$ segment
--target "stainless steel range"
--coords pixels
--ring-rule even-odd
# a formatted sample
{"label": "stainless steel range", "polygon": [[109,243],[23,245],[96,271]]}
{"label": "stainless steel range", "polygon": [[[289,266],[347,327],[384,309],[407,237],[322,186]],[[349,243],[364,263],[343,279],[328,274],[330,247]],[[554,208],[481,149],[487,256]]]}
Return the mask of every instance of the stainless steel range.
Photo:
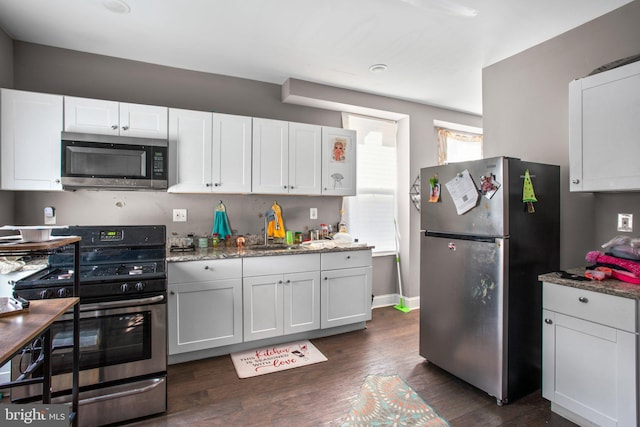
{"label": "stainless steel range", "polygon": [[[84,426],[104,425],[123,421],[166,411],[166,372],[167,362],[166,339],[166,231],[164,226],[75,226],[55,231],[57,235],[77,235],[81,237],[80,248],[80,387],[79,418]],[[73,251],[61,251],[50,255],[47,268],[14,283],[14,295],[32,300],[71,296],[73,283]],[[53,403],[69,402],[71,398],[71,382],[72,317],[70,313],[52,326],[54,351],[52,355],[52,373]],[[12,361],[12,377],[17,378],[31,360],[37,358],[39,352],[37,343]],[[12,400],[19,402],[34,400],[43,393],[40,386],[34,385],[12,390]]]}

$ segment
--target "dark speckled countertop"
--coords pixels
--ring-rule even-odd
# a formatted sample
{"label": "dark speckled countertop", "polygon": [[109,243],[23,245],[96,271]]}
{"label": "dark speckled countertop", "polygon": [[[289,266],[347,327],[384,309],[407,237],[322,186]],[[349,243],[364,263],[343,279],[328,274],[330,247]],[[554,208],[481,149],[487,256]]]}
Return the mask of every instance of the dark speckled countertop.
{"label": "dark speckled countertop", "polygon": [[197,248],[193,251],[188,252],[174,251],[167,251],[167,262],[178,262],[204,260],[256,257],[305,254],[312,253],[322,253],[352,251],[372,249],[374,246],[354,244],[348,247],[318,248],[319,249],[293,245],[289,247],[283,247],[273,246],[270,248],[266,248],[259,246],[250,246],[242,249],[237,247]]}
{"label": "dark speckled countertop", "polygon": [[[615,279],[608,279],[601,281],[593,280],[583,281],[565,278],[560,277],[560,273],[556,272],[551,272],[537,276],[540,281],[558,284],[591,291],[598,292],[615,296],[640,300],[640,285],[633,284]],[[567,272],[580,276],[584,276],[585,268],[581,269],[572,269]]]}

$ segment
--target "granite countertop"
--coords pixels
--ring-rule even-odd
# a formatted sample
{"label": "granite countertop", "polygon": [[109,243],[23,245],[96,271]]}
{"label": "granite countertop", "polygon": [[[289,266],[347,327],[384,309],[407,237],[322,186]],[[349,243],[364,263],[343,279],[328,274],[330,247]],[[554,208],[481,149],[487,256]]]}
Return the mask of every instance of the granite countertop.
{"label": "granite countertop", "polygon": [[293,245],[288,247],[276,246],[269,248],[265,248],[261,246],[250,246],[243,248],[220,246],[216,248],[211,247],[207,248],[196,248],[195,250],[186,252],[178,251],[167,251],[167,262],[178,262],[204,260],[256,257],[305,254],[312,253],[318,253],[341,252],[372,249],[374,246],[363,244],[356,244],[346,247],[320,248],[311,248],[298,245]]}
{"label": "granite countertop", "polygon": [[[563,278],[559,272],[550,272],[538,276],[539,280],[545,282],[568,286],[581,289],[632,299],[640,300],[640,285],[633,284],[615,279],[610,278],[602,281],[593,280],[585,281],[567,278]],[[585,269],[575,268],[566,272],[580,276],[584,276]]]}

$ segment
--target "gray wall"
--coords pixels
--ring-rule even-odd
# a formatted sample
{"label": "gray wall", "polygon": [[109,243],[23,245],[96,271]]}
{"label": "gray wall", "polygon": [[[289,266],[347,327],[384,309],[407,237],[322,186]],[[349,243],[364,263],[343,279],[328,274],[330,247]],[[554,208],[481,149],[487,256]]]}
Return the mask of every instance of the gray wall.
{"label": "gray wall", "polygon": [[561,169],[561,267],[568,268],[585,265],[584,255],[617,234],[614,221],[618,212],[640,214],[640,197],[637,193],[611,194],[569,193],[568,112],[568,85],[571,80],[584,76],[597,67],[614,60],[640,53],[640,1],[635,1],[621,8],[530,49],[483,69],[483,102],[485,146],[485,156],[504,155],[559,165]]}
{"label": "gray wall", "polygon": [[[184,70],[15,41],[14,46],[14,86],[18,89],[159,105],[302,122],[341,127],[341,112],[281,103],[281,86],[253,81]],[[221,198],[227,206],[232,227],[243,233],[257,233],[262,225],[258,217],[271,202],[272,197],[235,195],[231,196],[185,195],[139,192],[101,192],[79,191],[74,193],[24,192],[16,193],[15,221],[25,224],[42,222],[42,208],[51,205],[57,208],[59,224],[80,224],[157,223],[166,224],[169,232],[206,232],[211,228],[213,205]],[[441,120],[481,127],[481,117],[394,99],[318,85],[321,94],[339,98],[344,104],[365,106],[406,114],[407,118],[400,127],[405,139],[402,158],[410,159],[409,168],[401,168],[404,181],[399,183],[399,193],[404,199],[399,207],[403,253],[403,281],[405,296],[419,296],[419,219],[417,211],[410,206],[407,195],[411,184],[421,167],[436,164],[436,147],[433,132],[433,120]],[[319,222],[337,222],[341,197],[293,197],[279,196],[278,201],[282,206],[287,228],[297,229],[312,223],[308,218],[308,207],[318,207]],[[379,295],[397,292],[396,284],[387,282],[385,278],[395,279],[393,257],[385,257],[375,263],[374,286]],[[186,225],[170,222],[172,208],[189,208],[189,220]]]}
{"label": "gray wall", "polygon": [[[9,88],[13,88],[13,43],[10,37],[0,28],[0,87]],[[9,191],[4,191],[0,190],[0,225],[9,224],[14,224],[14,193]],[[1,232],[4,234],[11,234],[7,232]]]}

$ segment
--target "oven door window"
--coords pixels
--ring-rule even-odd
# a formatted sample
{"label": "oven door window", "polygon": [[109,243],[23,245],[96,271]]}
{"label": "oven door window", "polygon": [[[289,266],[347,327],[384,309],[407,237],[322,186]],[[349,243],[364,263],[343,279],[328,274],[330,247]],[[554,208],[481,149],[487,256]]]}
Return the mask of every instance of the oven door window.
{"label": "oven door window", "polygon": [[93,143],[89,146],[63,142],[63,172],[66,177],[97,177],[108,178],[112,177],[144,178],[148,176],[147,151],[145,147],[110,144]]}
{"label": "oven door window", "polygon": [[[96,318],[80,319],[80,370],[90,369],[133,362],[151,358],[151,311],[101,316]],[[71,346],[73,342],[73,325],[71,321],[56,322],[52,329],[52,333],[54,349],[63,348],[59,350],[55,350],[52,355],[52,370],[54,374],[68,373],[72,371],[72,361]]]}

